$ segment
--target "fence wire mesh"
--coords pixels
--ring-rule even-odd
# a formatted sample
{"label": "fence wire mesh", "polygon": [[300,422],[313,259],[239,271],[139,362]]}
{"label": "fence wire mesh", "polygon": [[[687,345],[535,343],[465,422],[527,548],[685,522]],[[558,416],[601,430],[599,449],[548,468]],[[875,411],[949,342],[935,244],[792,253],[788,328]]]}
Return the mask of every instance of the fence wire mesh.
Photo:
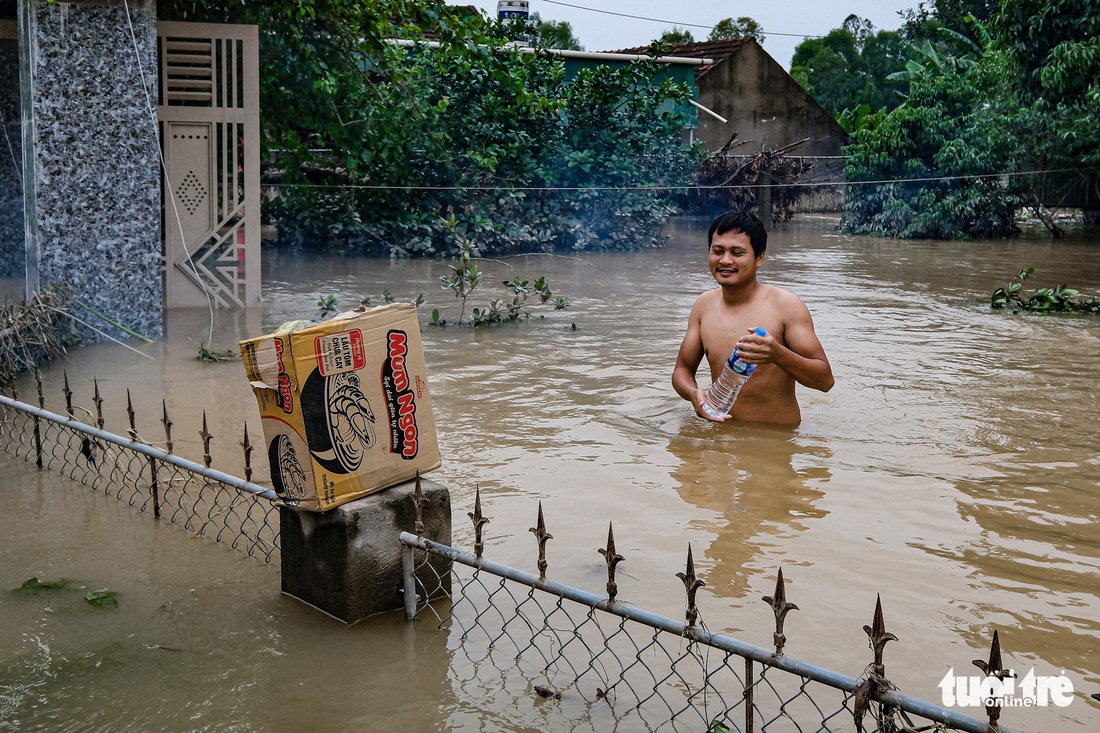
{"label": "fence wire mesh", "polygon": [[279,518],[272,491],[176,456],[156,447],[117,435],[0,395],[0,446],[8,453],[61,474],[147,513],[177,524],[194,533],[221,542],[268,563],[279,557]]}
{"label": "fence wire mesh", "polygon": [[[523,697],[571,698],[573,721],[554,720],[556,730],[731,731],[753,733],[852,731],[891,733],[956,729],[987,733],[989,724],[952,710],[889,691],[888,684],[863,702],[858,680],[708,631],[701,618],[693,625],[662,617],[469,554],[404,533],[406,582],[415,584],[415,600],[406,599],[407,616],[431,618],[440,629],[449,630],[467,669],[467,694],[478,695],[479,680],[500,682],[502,688],[482,691],[490,699],[510,693]],[[447,580],[430,563],[434,555],[453,560]]]}

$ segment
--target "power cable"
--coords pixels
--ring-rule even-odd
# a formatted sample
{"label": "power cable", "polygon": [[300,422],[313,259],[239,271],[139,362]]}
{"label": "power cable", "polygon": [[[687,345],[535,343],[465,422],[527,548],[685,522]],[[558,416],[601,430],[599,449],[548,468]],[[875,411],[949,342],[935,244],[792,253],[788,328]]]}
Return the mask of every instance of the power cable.
{"label": "power cable", "polygon": [[6,142],[13,161],[13,165],[20,183],[20,188],[23,189],[23,173],[21,169],[21,163],[17,160],[11,140],[8,133],[6,120],[3,114],[3,110],[0,108],[0,125],[3,129]]}
{"label": "power cable", "polygon": [[[677,26],[707,29],[712,29],[713,25],[706,25],[687,23],[683,23],[605,10],[577,5],[556,0],[542,0],[548,3],[604,14],[659,23]],[[784,36],[803,38],[823,38],[821,35],[786,33],[769,31],[761,28],[761,32],[767,35]]]}
{"label": "power cable", "polygon": [[298,188],[324,188],[409,191],[463,191],[496,192],[527,191],[533,192],[560,191],[626,191],[693,190],[754,189],[789,187],[824,187],[895,184],[1042,175],[1053,173],[1081,171],[1081,168],[1060,168],[1040,171],[1025,171],[947,176],[940,176],[862,181],[816,181],[762,184],[698,185],[665,185],[659,184],[628,186],[449,186],[403,185],[271,183],[261,185],[267,188],[293,187]]}

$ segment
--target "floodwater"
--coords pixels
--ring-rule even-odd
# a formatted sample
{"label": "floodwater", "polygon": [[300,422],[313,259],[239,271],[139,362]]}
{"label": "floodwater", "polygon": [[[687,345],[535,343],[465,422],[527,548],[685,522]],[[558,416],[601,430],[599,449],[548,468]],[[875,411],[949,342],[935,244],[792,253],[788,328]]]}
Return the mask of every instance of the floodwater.
{"label": "floodwater", "polygon": [[[1068,675],[1076,692],[1069,706],[1004,710],[1002,724],[1034,731],[1089,731],[1100,722],[1100,622],[1100,454],[1098,448],[1100,317],[1042,317],[989,310],[989,294],[1026,266],[1037,268],[1027,286],[1067,284],[1089,294],[1100,293],[1099,239],[1052,242],[1036,231],[1018,240],[973,243],[909,242],[839,236],[830,218],[804,218],[773,231],[761,279],[796,292],[810,307],[837,380],[830,394],[799,391],[804,420],[798,428],[704,423],[671,390],[669,377],[691,304],[712,283],[705,264],[705,220],[674,220],[666,247],[634,253],[515,257],[484,263],[485,278],[467,308],[504,296],[500,281],[544,275],[573,306],[524,323],[488,329],[427,326],[433,307],[454,323],[460,304],[438,285],[448,263],[386,261],[265,253],[263,308],[215,317],[213,349],[313,313],[318,297],[339,292],[347,305],[388,290],[403,300],[425,293],[422,322],[443,465],[432,477],[452,487],[456,545],[469,549],[474,488],[479,485],[486,514],[486,557],[530,570],[538,557],[530,528],[541,500],[551,540],[549,577],[599,593],[607,577],[601,555],[611,521],[620,555],[619,598],[656,613],[682,618],[683,588],[679,578],[689,544],[703,581],[697,602],[708,627],[769,648],[773,613],[760,597],[772,593],[780,566],[797,611],[786,617],[787,655],[858,677],[871,659],[864,630],[881,595],[887,629],[899,638],[885,647],[886,673],[904,692],[939,703],[944,674],[978,675],[970,660],[986,658],[993,629],[998,629],[1006,665],[1022,674]],[[0,456],[5,488],[0,493],[0,588],[15,588],[31,576],[117,592],[119,609],[92,609],[73,588],[27,596],[0,590],[0,726],[29,730],[570,730],[581,724],[566,702],[499,696],[500,678],[473,679],[448,634],[406,624],[398,613],[347,628],[278,593],[279,571],[27,465]],[[239,363],[199,363],[191,340],[207,340],[207,311],[172,312],[165,343],[135,346],[148,357],[110,343],[83,348],[46,373],[47,407],[62,412],[62,368],[67,370],[77,403],[90,407],[93,375],[105,396],[108,430],[125,433],[125,390],[133,394],[139,433],[157,440],[162,397],[175,424],[177,452],[199,459],[201,410],[208,409],[215,467],[240,475],[240,430],[260,435],[259,417]]]}

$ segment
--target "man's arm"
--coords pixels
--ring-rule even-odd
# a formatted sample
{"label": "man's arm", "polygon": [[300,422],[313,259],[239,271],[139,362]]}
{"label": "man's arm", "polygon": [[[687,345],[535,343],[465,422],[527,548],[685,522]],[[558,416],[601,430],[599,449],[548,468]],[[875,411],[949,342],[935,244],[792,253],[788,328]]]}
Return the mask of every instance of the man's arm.
{"label": "man's arm", "polygon": [[750,331],[750,335],[743,337],[737,348],[742,360],[751,364],[772,363],[780,367],[799,383],[807,387],[827,393],[834,386],[834,378],[823,348],[815,332],[809,310],[797,296],[787,293],[782,304],[782,312],[785,323],[784,334],[785,345],[776,340],[773,335],[759,336]]}
{"label": "man's arm", "polygon": [[672,383],[675,390],[680,396],[691,402],[697,414],[710,421],[721,422],[728,420],[729,416],[715,419],[709,416],[702,409],[705,391],[699,388],[696,379],[697,370],[705,354],[701,336],[701,318],[699,301],[697,301],[691,312],[687,332],[681,345],[672,376]]}

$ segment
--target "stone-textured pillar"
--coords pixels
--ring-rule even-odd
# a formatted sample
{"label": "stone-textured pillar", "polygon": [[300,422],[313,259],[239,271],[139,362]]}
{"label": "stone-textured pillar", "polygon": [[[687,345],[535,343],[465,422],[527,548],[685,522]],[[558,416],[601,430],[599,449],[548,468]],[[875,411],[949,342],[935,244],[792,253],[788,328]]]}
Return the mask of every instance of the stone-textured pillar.
{"label": "stone-textured pillar", "polygon": [[[129,17],[123,3],[102,1],[57,2],[52,8],[46,0],[19,0],[19,48],[22,101],[27,284],[28,294],[50,283],[68,284],[75,298],[120,324],[152,338],[162,337],[161,207],[157,105],[156,0],[129,0]],[[125,337],[124,333],[79,307],[75,313],[112,336]],[[91,339],[99,338],[93,331],[84,332]]]}
{"label": "stone-textured pillar", "polygon": [[[409,481],[320,513],[308,512],[286,507],[280,507],[280,543],[282,591],[287,594],[317,608],[346,623],[352,624],[370,615],[403,608],[402,547],[397,538],[401,531],[415,533],[416,510],[412,496],[416,481]],[[422,479],[424,537],[442,544],[451,545],[451,507],[448,487]],[[439,587],[439,577],[444,580],[443,589],[450,590],[449,560],[433,556],[431,570],[424,569],[418,577],[430,594]]]}
{"label": "stone-textured pillar", "polygon": [[20,87],[17,34],[15,21],[0,19],[0,277],[23,277],[25,273],[21,139],[20,124]]}

